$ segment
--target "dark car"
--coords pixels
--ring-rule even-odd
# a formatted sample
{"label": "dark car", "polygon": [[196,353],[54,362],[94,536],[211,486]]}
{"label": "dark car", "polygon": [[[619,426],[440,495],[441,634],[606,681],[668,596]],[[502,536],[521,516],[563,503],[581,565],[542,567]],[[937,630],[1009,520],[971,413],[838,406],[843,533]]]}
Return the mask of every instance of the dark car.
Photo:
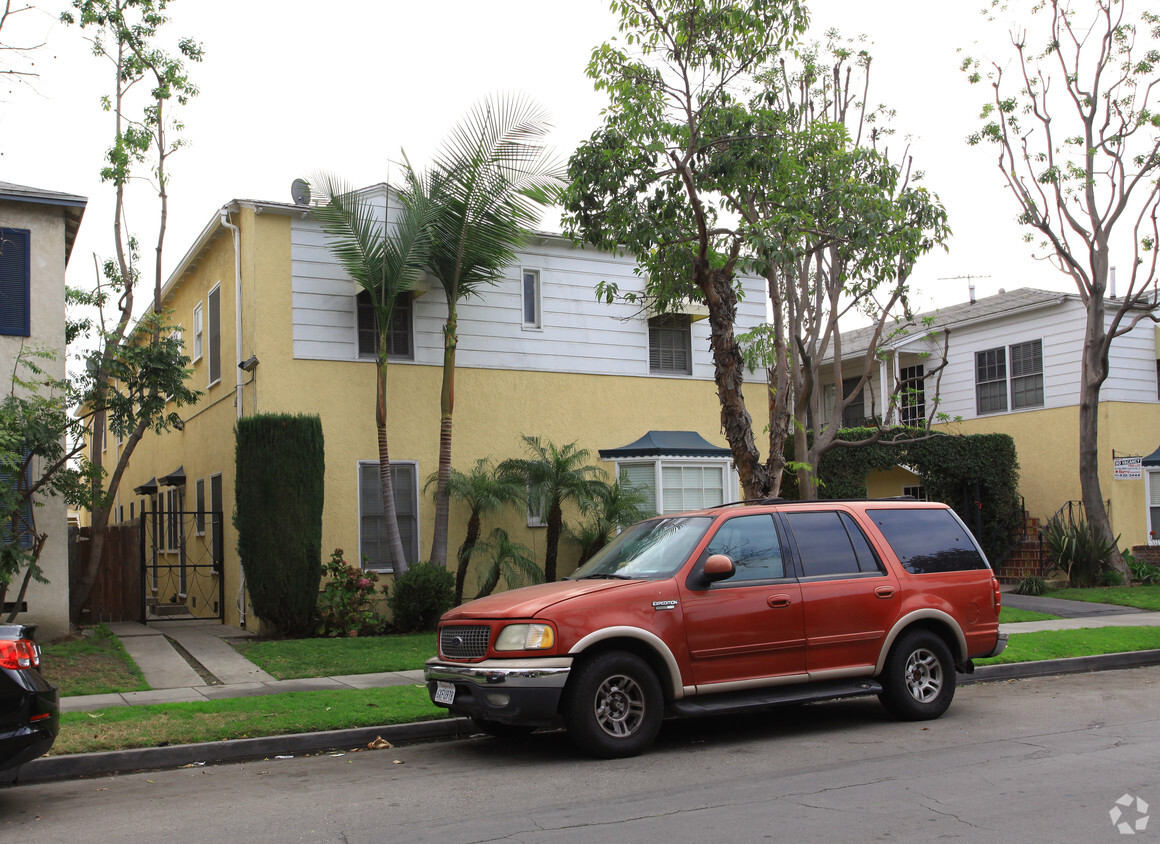
{"label": "dark car", "polygon": [[21,765],[46,753],[53,745],[59,729],[58,691],[43,676],[40,669],[41,650],[35,639],[36,625],[10,624],[0,626],[0,784],[16,780]]}

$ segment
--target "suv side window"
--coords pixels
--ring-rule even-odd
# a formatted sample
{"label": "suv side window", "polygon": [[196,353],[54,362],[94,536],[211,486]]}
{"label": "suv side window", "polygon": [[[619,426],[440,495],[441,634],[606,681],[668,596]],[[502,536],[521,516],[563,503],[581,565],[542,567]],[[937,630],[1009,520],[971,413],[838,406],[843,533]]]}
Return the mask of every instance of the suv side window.
{"label": "suv side window", "polygon": [[733,560],[735,568],[734,576],[717,585],[726,586],[740,582],[781,578],[786,577],[781,545],[773,519],[770,514],[753,514],[729,519],[722,523],[706,549],[705,556],[716,554],[725,554]]}
{"label": "suv side window", "polygon": [[849,514],[837,511],[818,512],[785,512],[783,515],[793,535],[803,570],[805,578],[882,573],[881,568],[864,534]]}
{"label": "suv side window", "polygon": [[936,573],[987,568],[987,563],[979,552],[972,538],[949,509],[882,509],[867,511],[907,571],[914,574]]}

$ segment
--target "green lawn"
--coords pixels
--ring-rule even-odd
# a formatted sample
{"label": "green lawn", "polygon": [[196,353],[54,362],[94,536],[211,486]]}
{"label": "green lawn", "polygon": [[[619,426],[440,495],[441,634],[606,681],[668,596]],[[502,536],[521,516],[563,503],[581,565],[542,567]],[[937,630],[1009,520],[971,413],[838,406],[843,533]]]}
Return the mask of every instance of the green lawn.
{"label": "green lawn", "polygon": [[1107,627],[1021,633],[1011,635],[1008,646],[998,657],[973,660],[978,665],[1001,664],[1143,650],[1160,649],[1160,627]]}
{"label": "green lawn", "polygon": [[1004,624],[1057,619],[1059,616],[1036,611],[1020,609],[1012,607],[1005,606],[1001,608],[999,621]]}
{"label": "green lawn", "polygon": [[89,712],[62,713],[61,730],[50,754],[54,755],[180,744],[415,722],[447,717],[447,711],[430,703],[426,688],[420,685],[358,690],[304,692],[211,701],[108,708]]}
{"label": "green lawn", "polygon": [[1105,603],[1133,607],[1149,611],[1160,611],[1160,585],[1149,584],[1130,587],[1066,588],[1051,592],[1050,597],[1055,598],[1100,603]]}
{"label": "green lawn", "polygon": [[88,636],[42,646],[42,672],[48,680],[59,688],[61,696],[101,694],[145,690],[149,689],[141,672],[116,637],[103,625],[96,625]]}
{"label": "green lawn", "polygon": [[263,641],[235,640],[231,642],[239,652],[278,679],[292,679],[422,669],[425,661],[436,653],[436,635],[432,633],[353,638],[330,638]]}

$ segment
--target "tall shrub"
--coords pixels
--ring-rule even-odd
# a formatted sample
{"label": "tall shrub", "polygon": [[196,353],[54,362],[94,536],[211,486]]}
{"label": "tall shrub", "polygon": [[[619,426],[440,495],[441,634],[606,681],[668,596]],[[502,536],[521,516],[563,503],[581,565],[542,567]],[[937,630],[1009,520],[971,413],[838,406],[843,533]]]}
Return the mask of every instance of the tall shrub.
{"label": "tall shrub", "polygon": [[238,533],[238,549],[255,613],[284,635],[307,635],[311,630],[321,575],[321,529],[324,494],[324,447],[321,420],[315,416],[259,415],[239,420],[236,431],[236,508],[234,518]]}

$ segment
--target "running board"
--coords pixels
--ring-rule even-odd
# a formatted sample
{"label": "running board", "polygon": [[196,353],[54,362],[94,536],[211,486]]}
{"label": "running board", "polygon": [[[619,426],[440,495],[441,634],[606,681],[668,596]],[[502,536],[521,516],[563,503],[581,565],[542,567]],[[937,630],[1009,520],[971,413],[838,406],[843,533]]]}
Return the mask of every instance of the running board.
{"label": "running board", "polygon": [[882,686],[877,680],[859,679],[765,687],[749,691],[722,693],[712,693],[683,698],[670,704],[667,710],[672,714],[685,717],[711,715],[796,704],[878,694],[882,692]]}

